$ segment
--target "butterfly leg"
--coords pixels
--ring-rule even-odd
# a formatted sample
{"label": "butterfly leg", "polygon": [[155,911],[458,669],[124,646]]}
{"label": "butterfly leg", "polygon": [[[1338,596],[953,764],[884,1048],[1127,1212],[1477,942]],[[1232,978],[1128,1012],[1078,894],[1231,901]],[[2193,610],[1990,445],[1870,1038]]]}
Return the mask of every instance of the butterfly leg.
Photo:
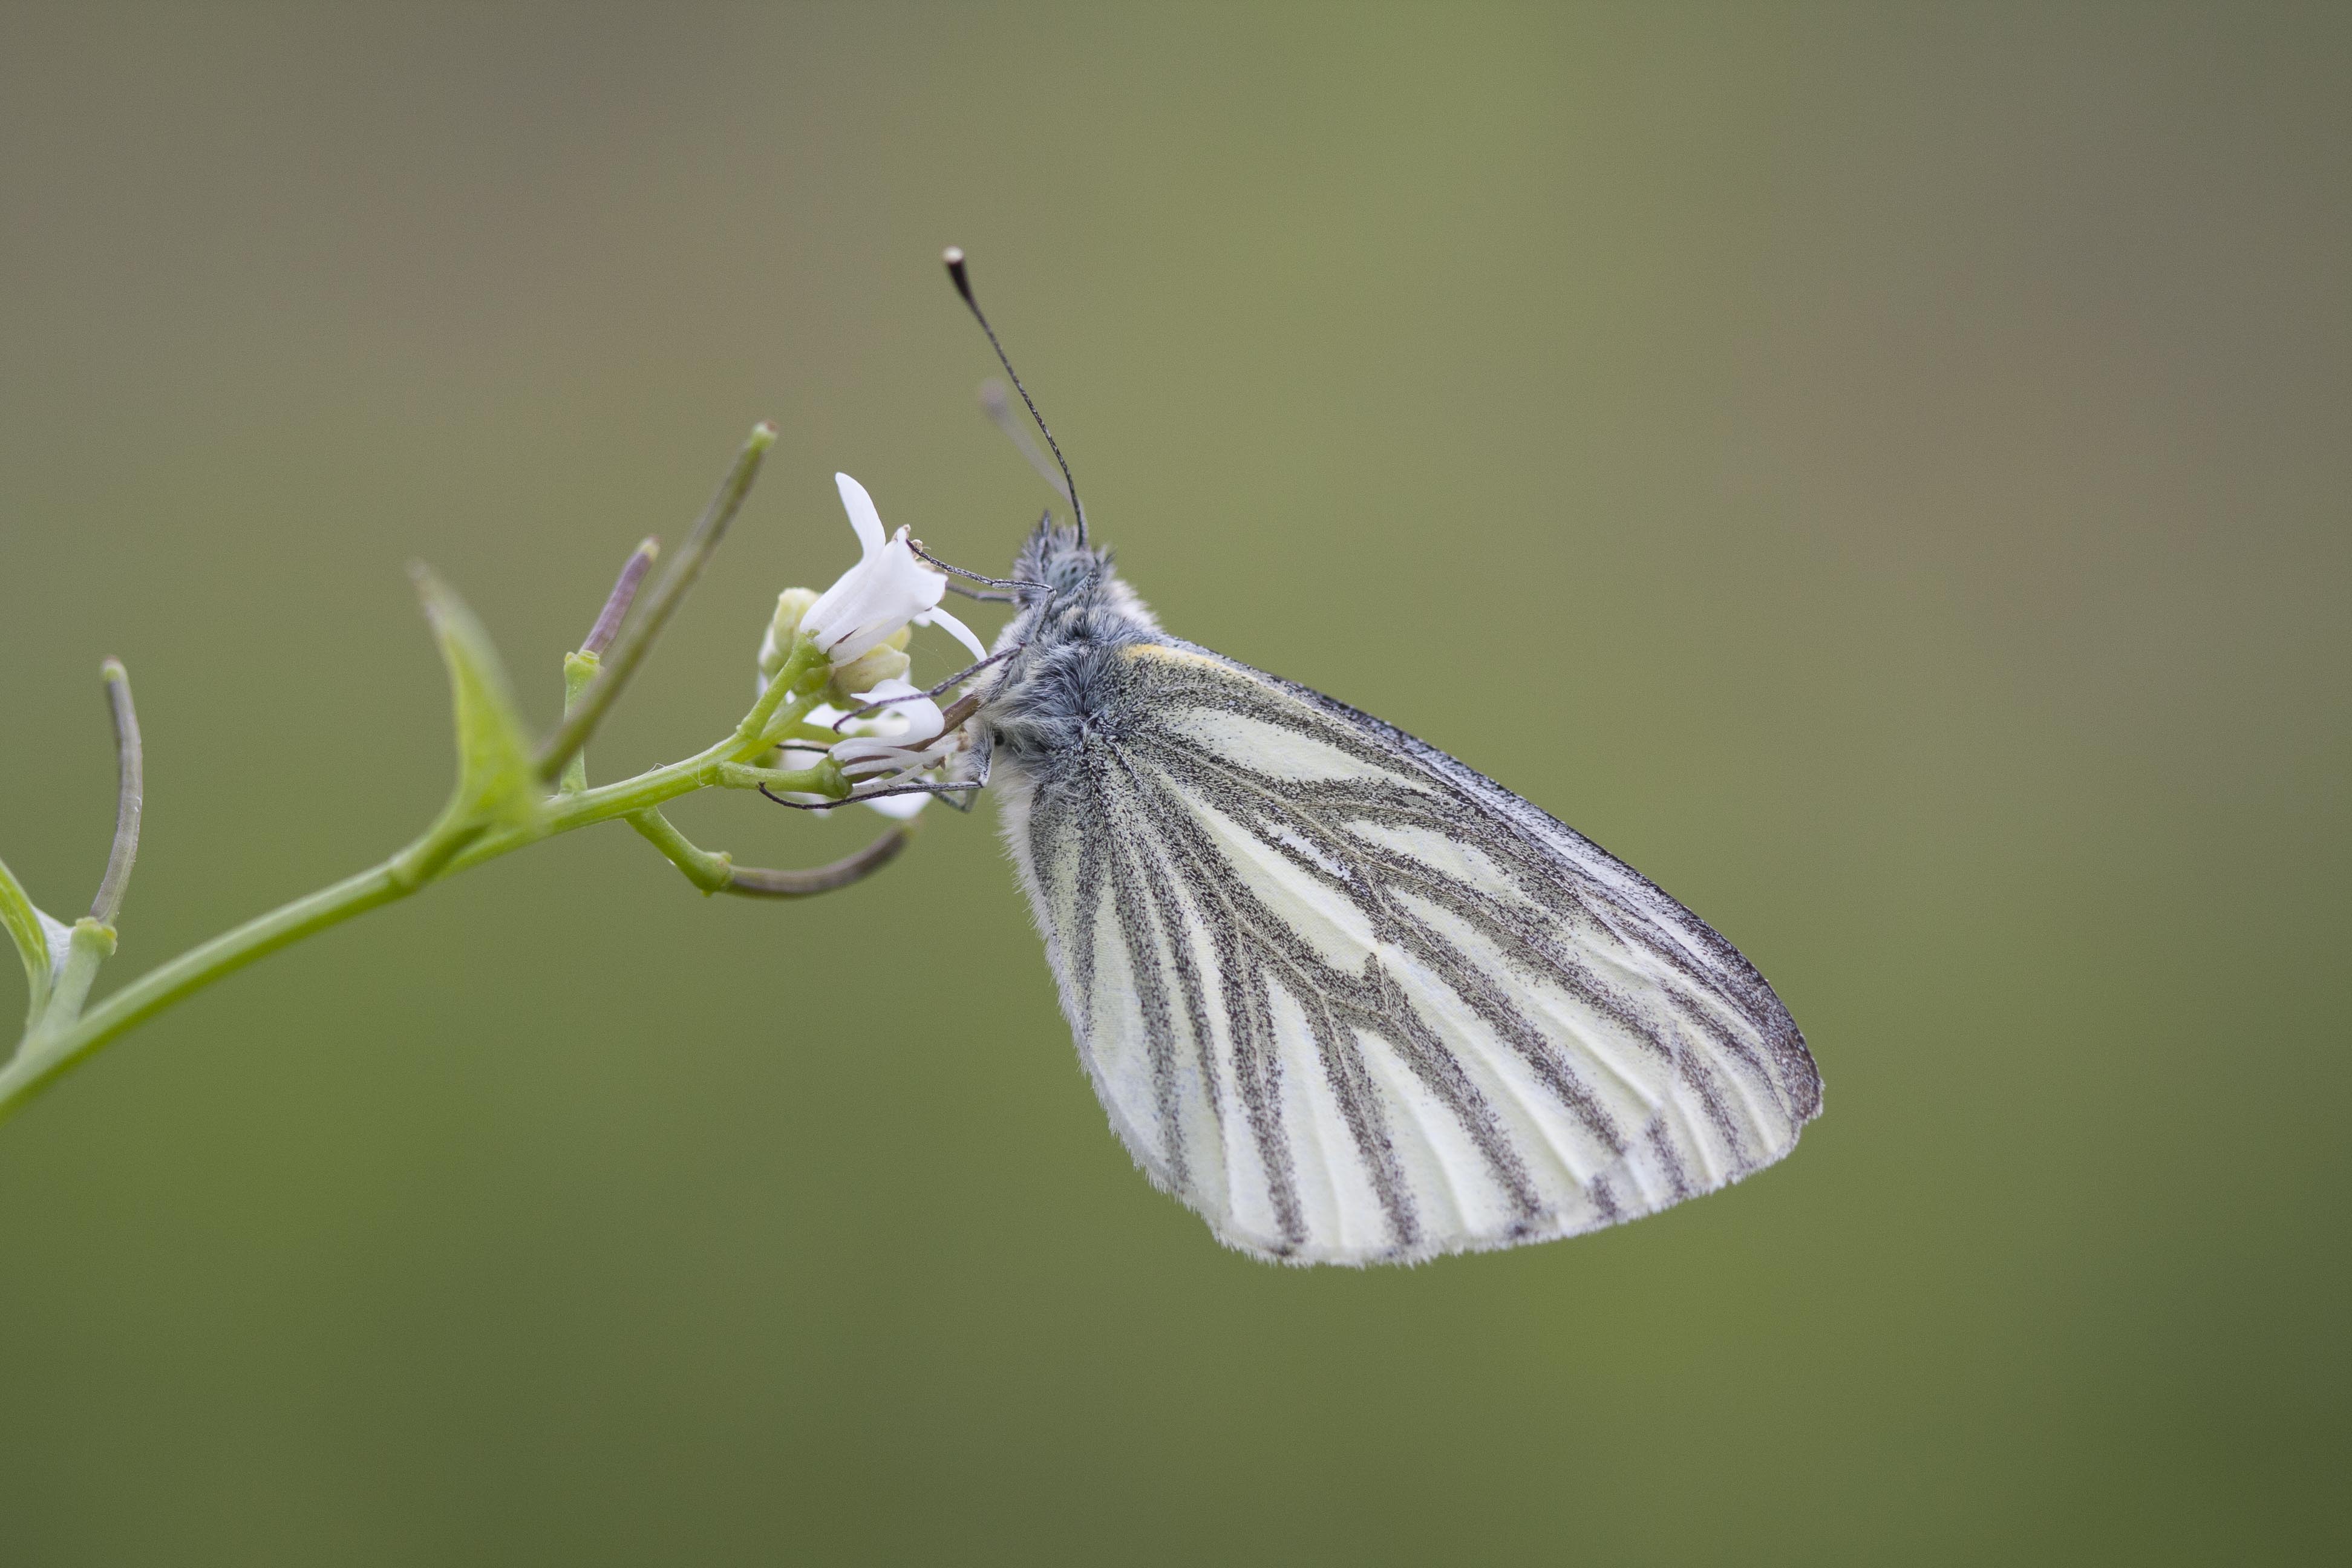
{"label": "butterfly leg", "polygon": [[775,804],[796,809],[814,811],[831,810],[836,805],[896,795],[931,794],[947,795],[949,804],[961,811],[970,811],[970,796],[957,793],[985,788],[990,773],[990,753],[984,746],[979,750],[974,777],[948,781],[908,783],[863,791],[855,791],[838,800],[809,803],[788,800],[771,792],[763,782],[755,785],[759,792]]}
{"label": "butterfly leg", "polygon": [[[952,675],[922,692],[882,699],[864,705],[842,715],[832,722],[832,729],[838,734],[843,724],[893,704],[922,699],[934,700],[972,676],[1017,654],[1026,647],[1024,643],[992,655]],[[967,701],[976,708],[976,700],[967,697],[954,705],[943,718],[942,734],[952,730],[972,710],[966,707]]]}
{"label": "butterfly leg", "polygon": [[826,811],[840,805],[891,796],[921,794],[952,795],[956,791],[976,790],[984,786],[984,780],[911,783],[850,794],[837,800],[806,803],[789,800],[772,794],[764,784],[755,785],[759,792],[775,804],[806,811]]}

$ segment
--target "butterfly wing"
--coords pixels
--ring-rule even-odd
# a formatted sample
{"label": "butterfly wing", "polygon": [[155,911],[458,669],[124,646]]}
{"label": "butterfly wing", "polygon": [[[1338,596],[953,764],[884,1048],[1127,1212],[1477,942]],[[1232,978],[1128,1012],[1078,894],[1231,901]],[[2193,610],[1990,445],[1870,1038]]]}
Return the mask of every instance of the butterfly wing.
{"label": "butterfly wing", "polygon": [[1820,1106],[1820,1080],[1795,1024],[1765,981],[1728,942],[1629,868],[1553,818],[1431,746],[1323,696],[1182,643],[1138,642],[1102,661],[1108,696],[1054,767],[1006,767],[1005,832],[1040,925],[1083,1061],[1119,1136],[1154,1182],[1202,1213],[1223,1241],[1250,1254],[1299,1263],[1402,1261],[1567,1236],[1639,1216],[1734,1181],[1785,1154]]}

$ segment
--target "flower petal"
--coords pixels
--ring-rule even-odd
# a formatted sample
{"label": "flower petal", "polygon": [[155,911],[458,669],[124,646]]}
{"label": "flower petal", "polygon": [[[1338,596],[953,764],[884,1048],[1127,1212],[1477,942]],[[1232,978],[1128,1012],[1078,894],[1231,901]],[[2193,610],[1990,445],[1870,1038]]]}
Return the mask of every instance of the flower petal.
{"label": "flower petal", "polygon": [[900,740],[910,738],[927,742],[940,734],[943,717],[936,701],[905,679],[895,678],[877,682],[872,689],[855,695],[861,704],[886,700],[890,705],[859,721],[864,726],[858,733]]}
{"label": "flower petal", "polygon": [[905,528],[887,543],[843,576],[803,617],[802,626],[836,666],[850,662],[880,644],[914,618],[933,610],[946,593],[946,575],[921,565],[908,545]]}
{"label": "flower petal", "polygon": [[913,624],[920,626],[938,625],[947,629],[972,652],[976,660],[988,658],[988,650],[971,630],[955,616],[936,605],[924,613],[913,617]]}
{"label": "flower petal", "polygon": [[860,542],[862,552],[868,558],[884,547],[885,531],[875,504],[866,489],[857,481],[845,473],[835,472],[837,489],[854,531]]}

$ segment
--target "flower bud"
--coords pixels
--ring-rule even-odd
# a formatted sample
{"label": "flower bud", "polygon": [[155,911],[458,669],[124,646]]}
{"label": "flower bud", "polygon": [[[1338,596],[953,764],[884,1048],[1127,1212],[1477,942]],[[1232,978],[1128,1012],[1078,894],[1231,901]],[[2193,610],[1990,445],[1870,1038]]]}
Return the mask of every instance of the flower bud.
{"label": "flower bud", "polygon": [[845,706],[857,706],[859,694],[881,687],[882,682],[902,679],[910,669],[910,658],[906,651],[910,638],[909,627],[903,625],[880,643],[855,658],[833,668],[830,699]]}
{"label": "flower bud", "polygon": [[820,596],[814,590],[796,586],[781,593],[775,611],[761,646],[758,667],[762,689],[786,662],[803,617]]}

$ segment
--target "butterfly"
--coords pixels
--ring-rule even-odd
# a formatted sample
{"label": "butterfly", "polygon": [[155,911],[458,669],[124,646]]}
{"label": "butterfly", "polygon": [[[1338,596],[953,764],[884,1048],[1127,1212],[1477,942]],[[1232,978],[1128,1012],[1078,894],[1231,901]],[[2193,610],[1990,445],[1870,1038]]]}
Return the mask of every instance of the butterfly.
{"label": "butterfly", "polygon": [[[1257,1258],[1296,1264],[1403,1262],[1562,1237],[1651,1214],[1778,1162],[1821,1108],[1822,1082],[1798,1027],[1770,986],[1728,942],[1635,871],[1561,822],[1438,749],[1346,704],[1169,634],[1092,542],[1065,463],[1073,523],[1039,522],[1004,580],[1014,613],[962,703],[969,738],[950,789],[987,784],[1045,946],[1080,1059],[1119,1138],[1150,1181],[1200,1213],[1221,1242]],[[960,252],[949,252],[950,276],[978,317]]]}

